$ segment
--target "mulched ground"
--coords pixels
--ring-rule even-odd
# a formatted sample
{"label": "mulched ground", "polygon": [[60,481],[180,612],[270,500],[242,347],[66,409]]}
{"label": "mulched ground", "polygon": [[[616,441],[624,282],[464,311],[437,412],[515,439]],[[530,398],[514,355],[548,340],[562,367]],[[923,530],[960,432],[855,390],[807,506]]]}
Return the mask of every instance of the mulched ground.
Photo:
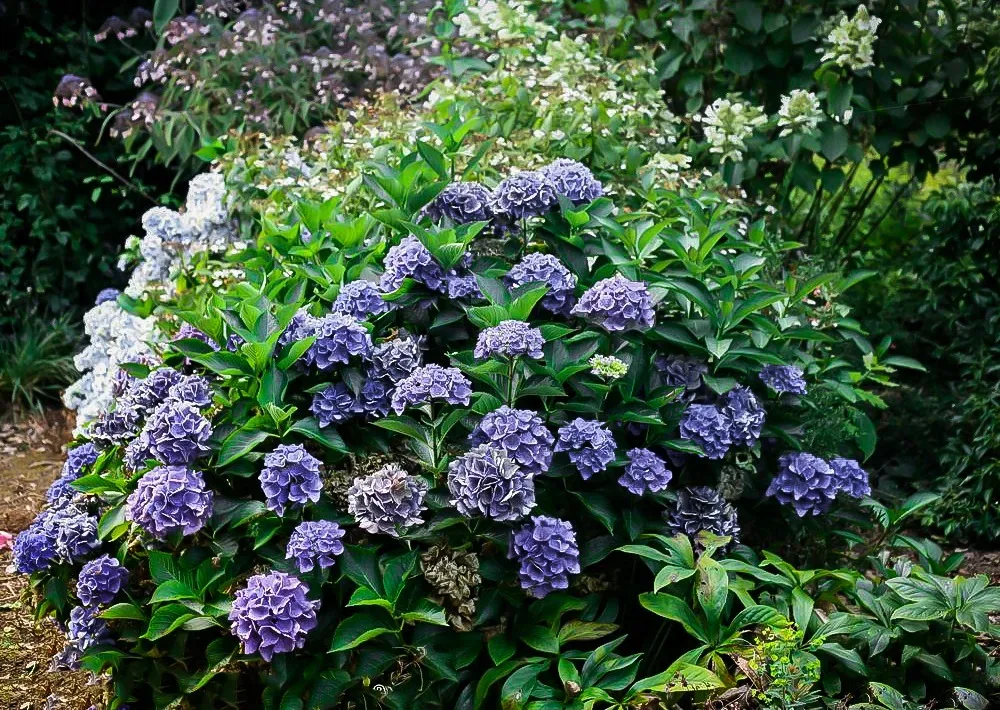
{"label": "mulched ground", "polygon": [[[12,710],[83,710],[98,702],[101,692],[101,684],[91,684],[87,673],[49,672],[51,657],[62,648],[64,636],[51,620],[35,621],[32,612],[31,593],[26,577],[12,573],[10,549],[0,550],[0,708]],[[0,531],[15,534],[28,526],[42,506],[48,486],[59,475],[63,459],[62,446],[70,437],[71,422],[61,413],[50,413],[45,416],[0,424]]]}

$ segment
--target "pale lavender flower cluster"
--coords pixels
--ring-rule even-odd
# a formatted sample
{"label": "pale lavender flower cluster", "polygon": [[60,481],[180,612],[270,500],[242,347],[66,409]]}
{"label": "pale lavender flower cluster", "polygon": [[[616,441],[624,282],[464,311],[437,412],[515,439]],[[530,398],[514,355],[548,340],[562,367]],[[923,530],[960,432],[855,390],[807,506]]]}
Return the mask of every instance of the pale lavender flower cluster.
{"label": "pale lavender flower cluster", "polygon": [[57,107],[61,105],[67,107],[82,106],[89,103],[101,101],[101,97],[88,78],[66,73],[60,80],[54,92],[53,99],[53,105]]}
{"label": "pale lavender flower cluster", "polygon": [[294,340],[300,340],[314,335],[316,339],[303,356],[303,362],[320,370],[327,370],[338,364],[348,364],[352,357],[366,358],[370,355],[372,344],[369,332],[360,322],[351,316],[340,313],[331,313],[321,318],[311,317],[304,321],[295,334]]}
{"label": "pale lavender flower cluster", "polygon": [[470,435],[469,440],[473,446],[488,445],[500,448],[526,472],[534,474],[541,474],[548,470],[552,461],[554,437],[546,427],[543,420],[532,410],[514,409],[505,405],[484,416]]}
{"label": "pale lavender flower cluster", "polygon": [[352,391],[343,382],[337,382],[314,394],[310,410],[317,419],[321,427],[342,423],[357,415],[358,403]]}
{"label": "pale lavender flower cluster", "polygon": [[705,451],[705,455],[711,459],[722,459],[732,445],[753,446],[759,439],[766,414],[753,393],[747,388],[738,386],[727,392],[718,405],[700,404],[689,405],[683,414],[680,424],[680,434],[682,438],[695,442]]}
{"label": "pale lavender flower cluster", "polygon": [[452,497],[452,502],[461,514],[468,517],[481,516],[498,521],[512,521],[522,519],[535,506],[535,494],[533,474],[524,470],[502,450],[485,443],[472,449],[449,464],[448,487]]}
{"label": "pale lavender flower cluster", "polygon": [[800,518],[808,514],[818,515],[828,512],[837,493],[844,493],[850,497],[861,498],[871,493],[868,475],[854,459],[836,458],[828,462],[814,455],[804,452],[790,452],[779,457],[779,470],[765,494],[774,497],[783,505],[791,505]]}
{"label": "pale lavender flower cluster", "polygon": [[589,318],[610,332],[622,331],[633,328],[650,328],[654,325],[655,319],[651,297],[644,282],[632,281],[617,273],[615,276],[601,280],[585,292],[571,313]]}
{"label": "pale lavender flower cluster", "polygon": [[95,301],[95,305],[99,305],[106,302],[112,301],[116,301],[121,294],[120,290],[113,288],[105,288],[100,291],[97,296]]}
{"label": "pale lavender flower cluster", "polygon": [[245,654],[259,653],[265,661],[271,661],[276,654],[287,653],[303,647],[308,633],[316,627],[319,602],[308,600],[309,587],[295,577],[282,572],[273,572],[249,577],[246,586],[236,592],[229,615],[232,633],[240,640]]}
{"label": "pale lavender flower cluster", "polygon": [[632,493],[641,496],[648,492],[653,493],[665,490],[672,479],[673,474],[667,467],[663,459],[647,448],[636,448],[628,451],[628,461],[623,475],[618,479],[618,483]]}
{"label": "pale lavender flower cluster", "polygon": [[85,607],[110,604],[117,596],[127,583],[129,576],[129,572],[118,560],[107,555],[103,555],[84,564],[78,577],[77,586],[77,596]]}
{"label": "pale lavender flower cluster", "polygon": [[763,367],[759,374],[760,380],[770,389],[778,393],[788,393],[802,395],[807,394],[807,384],[805,380],[803,371],[798,367],[791,365],[780,365],[768,364]]}
{"label": "pale lavender flower cluster", "polygon": [[70,616],[66,634],[67,641],[66,646],[62,652],[55,660],[57,666],[73,670],[78,669],[80,657],[89,649],[95,646],[114,643],[107,623],[99,616],[100,610],[96,607],[76,606],[70,612]]}
{"label": "pale lavender flower cluster", "polygon": [[555,206],[558,202],[556,186],[547,176],[540,172],[524,171],[515,174],[499,183],[492,194],[492,208],[495,213],[501,213],[513,219],[523,219],[543,215]]}
{"label": "pale lavender flower cluster", "polygon": [[461,182],[448,185],[424,208],[423,212],[432,222],[439,223],[443,220],[447,220],[456,225],[462,225],[482,221],[489,221],[494,217],[491,205],[492,197],[488,188],[477,182]]}
{"label": "pale lavender flower cluster", "polygon": [[486,329],[480,332],[474,354],[475,358],[482,360],[495,356],[511,358],[519,356],[525,356],[540,360],[543,356],[542,348],[545,342],[540,329],[532,327],[529,323],[518,320],[505,320],[497,325]]}
{"label": "pale lavender flower cluster", "polygon": [[163,539],[175,533],[186,535],[194,534],[202,528],[212,514],[214,493],[206,488],[202,473],[177,465],[153,468],[139,480],[137,487],[127,498],[126,518],[135,523],[156,538]]}
{"label": "pale lavender flower cluster", "polygon": [[388,415],[390,409],[392,389],[381,380],[368,380],[363,383],[356,402],[356,411],[372,418],[380,418]]}
{"label": "pale lavender flower cluster", "polygon": [[136,407],[126,400],[119,400],[114,410],[103,414],[90,426],[88,433],[91,439],[104,448],[125,444],[137,435],[141,422],[141,413]]}
{"label": "pale lavender flower cluster", "polygon": [[428,486],[422,479],[408,474],[398,466],[390,464],[370,475],[355,479],[347,493],[349,512],[364,530],[373,534],[383,534],[398,537],[400,531],[423,522],[419,514],[425,509],[424,500]]}
{"label": "pale lavender flower cluster", "polygon": [[418,368],[398,383],[391,400],[392,409],[399,415],[408,407],[418,407],[437,399],[453,405],[468,406],[472,393],[471,382],[455,367],[445,367],[435,364],[430,364]]}
{"label": "pale lavender flower cluster", "polygon": [[189,464],[210,451],[205,444],[212,434],[213,429],[211,423],[200,412],[196,405],[186,402],[168,399],[152,413],[147,422],[143,434],[148,442],[148,453],[159,462],[172,466]]}
{"label": "pale lavender flower cluster", "polygon": [[290,537],[286,547],[286,559],[294,559],[298,570],[303,573],[311,572],[317,564],[323,570],[335,565],[335,557],[343,553],[345,548],[341,539],[346,533],[336,522],[324,520],[302,522],[295,529]]}
{"label": "pale lavender flower cluster", "polygon": [[370,376],[381,381],[395,384],[407,377],[422,365],[422,354],[420,341],[411,337],[403,337],[384,342],[374,347],[371,354],[368,370]]}
{"label": "pale lavender flower cluster", "polygon": [[134,379],[127,388],[125,397],[141,411],[148,414],[154,410],[168,398],[171,388],[180,382],[183,377],[182,373],[170,367],[163,367],[152,370],[144,379]]}
{"label": "pale lavender flower cluster", "polygon": [[845,493],[850,497],[859,499],[871,495],[871,487],[868,474],[855,459],[835,458],[829,462],[837,482],[838,490]]}
{"label": "pale lavender flower cluster", "polygon": [[555,314],[568,315],[574,303],[574,291],[578,280],[555,256],[539,253],[532,253],[527,255],[505,275],[504,280],[509,289],[517,289],[528,284],[537,283],[545,284],[548,288],[540,303],[543,308]]}
{"label": "pale lavender flower cluster", "polygon": [[553,184],[557,193],[565,197],[577,205],[591,202],[603,194],[603,186],[593,175],[589,168],[575,160],[559,158],[540,170]]}
{"label": "pale lavender flower cluster", "polygon": [[685,388],[678,399],[684,402],[690,402],[694,400],[703,383],[703,376],[708,374],[708,365],[702,360],[687,356],[657,356],[654,360],[654,366],[661,375],[666,386],[673,388]]}
{"label": "pale lavender flower cluster", "polygon": [[309,454],[301,444],[288,445],[282,444],[264,458],[264,467],[259,476],[260,483],[266,499],[267,508],[283,516],[288,507],[301,508],[310,502],[314,503],[319,500],[322,484],[320,473],[321,461]]}
{"label": "pale lavender flower cluster", "polygon": [[204,332],[195,326],[185,321],[174,336],[172,341],[178,341],[186,339],[193,339],[198,340],[204,343],[214,350],[219,350],[219,345],[209,336]]}
{"label": "pale lavender flower cluster", "polygon": [[750,389],[738,385],[725,394],[722,400],[722,412],[729,422],[730,430],[730,437],[734,445],[743,445],[751,448],[759,439],[765,418],[765,412]]}
{"label": "pale lavender flower cluster", "polygon": [[554,450],[558,452],[567,452],[571,462],[575,465],[585,481],[593,475],[604,470],[616,457],[616,443],[610,431],[600,421],[577,418],[560,428]]}
{"label": "pale lavender flower cluster", "polygon": [[512,535],[509,557],[518,562],[520,586],[532,597],[541,598],[556,590],[567,589],[569,585],[569,575],[580,573],[579,554],[575,532],[569,522],[546,516],[536,516]]}
{"label": "pale lavender flower cluster", "polygon": [[39,516],[42,526],[47,529],[53,539],[58,560],[67,563],[78,562],[86,558],[101,545],[97,533],[98,519],[84,510],[72,505],[67,505],[60,508],[45,511]]}
{"label": "pale lavender flower cluster", "polygon": [[358,280],[343,285],[332,307],[334,312],[343,314],[359,320],[364,320],[370,316],[377,316],[392,310],[392,304],[384,299],[381,292],[373,282]]}
{"label": "pale lavender flower cluster", "polygon": [[470,272],[451,270],[445,277],[447,292],[450,299],[482,299],[483,295],[476,278],[474,274]]}
{"label": "pale lavender flower cluster", "polygon": [[706,531],[715,535],[731,537],[733,543],[738,543],[741,532],[736,512],[732,506],[713,488],[703,486],[681,489],[678,493],[674,506],[663,514],[670,534],[683,534],[693,538],[701,531]]}
{"label": "pale lavender flower cluster", "polygon": [[383,292],[390,292],[398,289],[406,278],[411,278],[435,291],[445,291],[445,274],[441,266],[417,237],[411,235],[389,249],[384,260],[384,271],[379,284]]}
{"label": "pale lavender flower cluster", "polygon": [[99,452],[92,442],[88,442],[70,450],[67,455],[67,459],[64,463],[61,476],[51,484],[46,494],[46,501],[52,507],[58,507],[73,500],[77,494],[77,490],[71,484],[81,477],[85,468],[96,462]]}
{"label": "pale lavender flower cluster", "polygon": [[189,403],[199,408],[209,407],[213,400],[210,382],[206,378],[198,375],[185,375],[168,390],[168,399]]}

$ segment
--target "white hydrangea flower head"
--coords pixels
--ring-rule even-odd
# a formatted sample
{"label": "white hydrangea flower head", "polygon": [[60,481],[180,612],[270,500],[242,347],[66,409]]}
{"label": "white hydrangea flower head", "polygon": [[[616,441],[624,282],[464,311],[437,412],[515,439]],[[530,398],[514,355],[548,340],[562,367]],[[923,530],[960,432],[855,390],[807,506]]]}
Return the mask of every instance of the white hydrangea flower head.
{"label": "white hydrangea flower head", "polygon": [[881,19],[870,14],[866,7],[860,4],[855,14],[851,19],[843,12],[837,19],[827,35],[824,48],[818,51],[823,51],[822,62],[832,61],[838,65],[858,72],[874,66],[874,43],[877,37],[877,29],[881,23]]}
{"label": "white hydrangea flower head", "polygon": [[746,102],[724,98],[719,98],[706,108],[703,114],[694,118],[702,123],[706,140],[710,146],[710,152],[719,155],[721,161],[731,160],[736,163],[743,159],[743,152],[746,148],[746,141],[753,133],[756,128],[767,122],[767,116],[761,109]]}
{"label": "white hydrangea flower head", "polygon": [[814,132],[824,117],[818,98],[813,92],[797,89],[781,97],[781,106],[778,113],[778,126],[782,129],[779,136],[783,137],[794,134],[808,134]]}

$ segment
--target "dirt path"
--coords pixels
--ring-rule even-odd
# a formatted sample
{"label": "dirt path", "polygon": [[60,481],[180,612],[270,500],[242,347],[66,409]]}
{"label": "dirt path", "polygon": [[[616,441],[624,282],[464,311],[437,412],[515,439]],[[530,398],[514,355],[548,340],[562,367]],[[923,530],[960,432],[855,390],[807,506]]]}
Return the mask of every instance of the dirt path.
{"label": "dirt path", "polygon": [[[84,672],[52,672],[48,670],[51,657],[62,648],[64,635],[51,620],[35,621],[32,614],[31,593],[26,577],[12,573],[10,549],[5,549],[0,554],[0,710],[84,710],[98,700],[100,689]],[[58,413],[17,423],[0,425],[0,531],[16,534],[29,525],[44,503],[47,487],[59,475],[63,461],[62,444],[70,439],[66,418]]]}

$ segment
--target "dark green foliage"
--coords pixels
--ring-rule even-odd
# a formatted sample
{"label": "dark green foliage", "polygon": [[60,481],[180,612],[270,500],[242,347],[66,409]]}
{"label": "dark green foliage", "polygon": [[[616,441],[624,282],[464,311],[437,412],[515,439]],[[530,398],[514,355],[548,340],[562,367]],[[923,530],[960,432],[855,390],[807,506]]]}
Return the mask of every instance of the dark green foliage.
{"label": "dark green foliage", "polygon": [[26,410],[39,410],[58,401],[62,391],[77,376],[72,357],[79,348],[80,338],[72,319],[68,315],[55,320],[47,320],[33,315],[23,320],[17,330],[11,334],[0,335],[0,417],[7,411],[15,413]]}

